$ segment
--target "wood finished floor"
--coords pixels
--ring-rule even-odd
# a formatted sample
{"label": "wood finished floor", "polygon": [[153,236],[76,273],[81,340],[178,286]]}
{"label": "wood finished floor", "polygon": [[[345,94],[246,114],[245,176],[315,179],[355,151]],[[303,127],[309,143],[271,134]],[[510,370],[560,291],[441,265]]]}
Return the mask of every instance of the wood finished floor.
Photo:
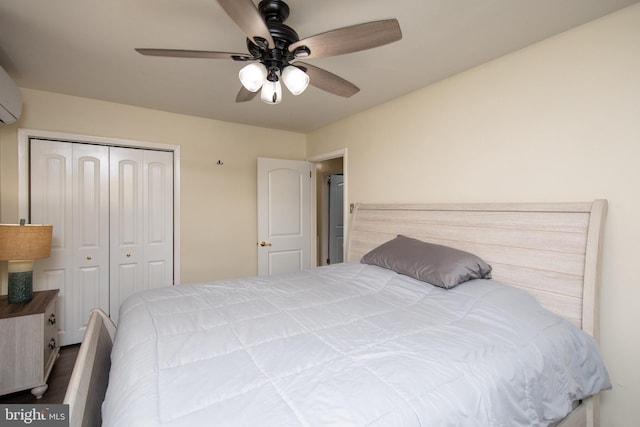
{"label": "wood finished floor", "polygon": [[78,352],[80,344],[61,347],[59,359],[55,362],[50,375],[48,383],[49,387],[41,399],[37,399],[27,390],[6,395],[0,397],[0,404],[51,404],[62,403]]}

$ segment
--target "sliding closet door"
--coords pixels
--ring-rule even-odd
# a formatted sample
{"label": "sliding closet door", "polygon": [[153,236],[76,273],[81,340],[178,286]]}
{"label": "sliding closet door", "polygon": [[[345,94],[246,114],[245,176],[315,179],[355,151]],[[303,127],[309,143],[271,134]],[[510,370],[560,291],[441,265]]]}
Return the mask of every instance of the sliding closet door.
{"label": "sliding closet door", "polygon": [[110,317],[117,323],[120,304],[130,295],[140,290],[173,285],[173,154],[168,152],[112,147],[110,153],[111,170],[110,179],[111,281],[110,297],[111,305]]}
{"label": "sliding closet door", "polygon": [[53,224],[53,234],[51,254],[49,258],[36,261],[34,267],[34,286],[36,290],[59,289],[58,308],[59,337],[61,346],[81,341],[88,321],[89,311],[96,306],[109,312],[109,222],[108,215],[109,193],[108,180],[109,168],[108,147],[55,141],[32,140],[30,156],[31,162],[31,222]]}

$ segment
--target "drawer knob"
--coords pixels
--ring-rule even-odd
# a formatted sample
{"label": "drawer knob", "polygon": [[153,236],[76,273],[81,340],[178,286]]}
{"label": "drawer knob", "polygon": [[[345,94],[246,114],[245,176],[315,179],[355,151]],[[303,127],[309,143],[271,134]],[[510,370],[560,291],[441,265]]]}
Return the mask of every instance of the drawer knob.
{"label": "drawer knob", "polygon": [[55,338],[51,338],[49,342],[48,346],[50,350],[54,350],[56,347],[56,342]]}
{"label": "drawer knob", "polygon": [[48,321],[49,324],[51,325],[55,325],[56,323],[56,317],[54,313],[52,313],[49,318]]}

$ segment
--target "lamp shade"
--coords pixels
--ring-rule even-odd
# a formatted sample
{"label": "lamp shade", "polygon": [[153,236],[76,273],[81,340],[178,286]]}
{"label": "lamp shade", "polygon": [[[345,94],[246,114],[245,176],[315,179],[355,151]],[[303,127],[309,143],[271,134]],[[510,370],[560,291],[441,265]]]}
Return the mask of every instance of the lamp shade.
{"label": "lamp shade", "polygon": [[7,224],[0,224],[0,260],[30,260],[50,257],[50,253],[53,225],[29,225]]}

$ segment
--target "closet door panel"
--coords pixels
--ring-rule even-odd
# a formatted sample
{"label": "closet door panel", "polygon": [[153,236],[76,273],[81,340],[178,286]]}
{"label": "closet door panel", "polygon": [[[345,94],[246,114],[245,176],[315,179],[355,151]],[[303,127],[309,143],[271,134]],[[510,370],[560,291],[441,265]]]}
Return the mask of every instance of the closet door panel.
{"label": "closet door panel", "polygon": [[74,220],[73,235],[74,284],[72,301],[76,318],[75,342],[81,341],[89,319],[89,312],[96,307],[109,311],[109,228],[108,210],[109,200],[109,147],[84,144],[73,144],[73,216]]}
{"label": "closet door panel", "polygon": [[146,288],[152,288],[173,285],[173,154],[168,152],[154,151],[146,151],[144,157],[144,198],[146,210],[144,214],[144,222],[146,226],[144,234],[145,244],[145,252]]}
{"label": "closet door panel", "polygon": [[168,152],[112,147],[110,152],[111,166],[111,290],[110,294],[111,306],[110,317],[117,323],[119,306],[130,295],[141,290],[172,285],[173,279],[173,154]]}
{"label": "closet door panel", "polygon": [[34,290],[59,289],[57,322],[59,330],[59,340],[62,345],[72,342],[73,318],[73,305],[66,301],[72,294],[73,260],[71,254],[73,221],[72,216],[73,206],[71,197],[72,185],[72,145],[56,141],[32,140],[30,146],[30,222],[34,224],[53,224],[53,230],[50,257],[34,261],[33,282]]}
{"label": "closet door panel", "polygon": [[30,145],[31,173],[31,222],[53,224],[53,232],[51,256],[34,264],[34,287],[38,290],[59,288],[59,337],[61,346],[81,342],[87,324],[89,311],[94,307],[109,310],[108,231],[108,147],[47,140],[32,140]]}
{"label": "closet door panel", "polygon": [[110,181],[110,199],[111,247],[111,286],[110,293],[111,307],[110,316],[113,321],[117,323],[119,306],[122,301],[132,294],[142,289],[143,274],[140,263],[143,258],[143,200],[142,196],[143,160],[143,150],[116,147],[112,147],[110,153],[111,170]]}

